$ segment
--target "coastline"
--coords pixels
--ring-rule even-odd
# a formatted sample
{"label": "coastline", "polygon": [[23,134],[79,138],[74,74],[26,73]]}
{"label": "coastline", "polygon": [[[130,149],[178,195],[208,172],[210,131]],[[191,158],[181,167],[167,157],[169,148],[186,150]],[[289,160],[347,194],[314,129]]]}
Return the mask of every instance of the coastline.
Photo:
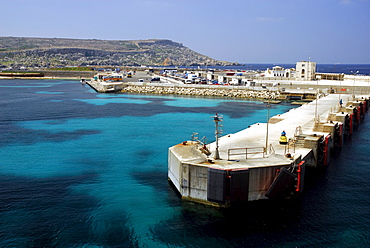
{"label": "coastline", "polygon": [[[342,81],[332,80],[303,81],[283,80],[270,80],[262,78],[255,79],[256,87],[250,87],[235,85],[217,85],[195,84],[185,84],[171,81],[169,77],[161,77],[163,81],[159,83],[154,83],[150,81],[154,74],[145,72],[143,68],[137,68],[138,70],[134,73],[132,78],[126,78],[127,82],[123,82],[123,89],[113,93],[161,94],[166,95],[170,94],[177,95],[182,95],[208,97],[222,97],[247,99],[245,98],[266,100],[266,99],[283,101],[284,100],[297,100],[295,99],[289,99],[289,96],[294,94],[302,96],[300,100],[313,100],[315,95],[318,93],[325,95],[329,93],[344,94],[355,94],[369,93],[370,89],[370,82],[366,80],[356,80],[346,79]],[[87,79],[87,81],[95,75],[97,71],[60,71],[52,70],[50,71],[38,71],[44,76],[28,76],[24,74],[7,76],[0,75],[0,80],[17,80],[21,79],[30,80],[68,80],[79,81],[82,79]],[[272,82],[276,82],[277,86],[273,87],[269,86]],[[145,80],[139,84],[138,80]],[[261,87],[264,83],[268,87]],[[94,90],[99,91],[90,85]]]}
{"label": "coastline", "polygon": [[12,77],[8,77],[0,76],[0,80],[11,79],[11,80],[15,79],[30,80],[81,80],[81,77]]}
{"label": "coastline", "polygon": [[[217,88],[210,88],[204,85],[202,88],[196,87],[175,86],[143,85],[126,85],[123,90],[115,93],[127,93],[150,94],[162,94],[166,95],[170,94],[177,95],[200,96],[205,97],[223,97],[240,98],[267,99],[279,99],[280,94],[279,91],[270,92],[266,91],[258,91],[242,89],[229,89],[222,86],[217,86]],[[78,81],[82,79],[82,77],[13,77],[0,77],[0,80],[9,79],[14,80],[18,79],[25,80],[71,80]],[[90,86],[94,89],[94,87]]]}

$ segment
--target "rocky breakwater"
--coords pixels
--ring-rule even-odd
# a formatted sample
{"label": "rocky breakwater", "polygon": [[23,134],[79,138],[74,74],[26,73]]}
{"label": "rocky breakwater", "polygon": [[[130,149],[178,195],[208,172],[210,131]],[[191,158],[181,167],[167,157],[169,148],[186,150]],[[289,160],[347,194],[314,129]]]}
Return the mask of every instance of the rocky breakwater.
{"label": "rocky breakwater", "polygon": [[254,91],[247,89],[223,88],[220,87],[216,88],[206,87],[202,88],[194,87],[168,86],[163,86],[133,85],[129,85],[124,88],[121,92],[133,93],[148,94],[166,94],[185,95],[217,97],[224,97],[247,98],[270,99],[277,99],[281,94],[277,91],[271,92],[266,90],[262,91]]}

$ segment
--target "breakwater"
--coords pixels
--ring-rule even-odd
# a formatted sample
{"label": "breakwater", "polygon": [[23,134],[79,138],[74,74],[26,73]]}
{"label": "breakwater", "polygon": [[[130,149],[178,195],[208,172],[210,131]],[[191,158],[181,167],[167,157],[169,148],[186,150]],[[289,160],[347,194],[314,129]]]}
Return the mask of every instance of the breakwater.
{"label": "breakwater", "polygon": [[280,93],[277,91],[266,91],[268,90],[261,91],[257,91],[245,89],[239,89],[235,87],[231,88],[226,88],[221,86],[213,87],[209,86],[205,87],[192,87],[176,86],[172,86],[134,85],[126,85],[121,92],[133,93],[148,94],[164,94],[187,95],[199,96],[222,97],[249,98],[268,99],[277,99],[280,97]]}
{"label": "breakwater", "polygon": [[44,70],[46,71],[42,71],[45,77],[54,78],[77,78],[75,79],[82,78],[92,78],[95,74],[97,72],[93,71],[71,71],[53,70]]}
{"label": "breakwater", "polygon": [[24,78],[35,77],[39,78],[40,77],[44,77],[44,73],[40,72],[1,72],[0,75],[0,77],[13,78]]}
{"label": "breakwater", "polygon": [[2,72],[0,74],[0,78],[7,78],[5,79],[14,78],[31,79],[35,78],[40,79],[44,78],[45,79],[63,78],[74,79],[87,78],[91,78],[95,75],[96,71],[74,71],[52,70],[44,70],[42,71],[36,71],[32,72],[26,71]]}

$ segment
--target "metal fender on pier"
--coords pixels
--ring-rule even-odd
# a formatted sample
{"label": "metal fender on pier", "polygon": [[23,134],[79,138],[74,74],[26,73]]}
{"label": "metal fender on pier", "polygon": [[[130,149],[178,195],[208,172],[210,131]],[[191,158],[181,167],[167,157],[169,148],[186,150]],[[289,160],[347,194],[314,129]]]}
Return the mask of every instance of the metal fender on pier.
{"label": "metal fender on pier", "polygon": [[294,185],[297,179],[297,175],[288,170],[287,168],[283,167],[267,191],[265,195],[267,197],[271,199],[276,198],[280,198],[284,196],[287,193],[291,192],[292,187],[294,187]]}

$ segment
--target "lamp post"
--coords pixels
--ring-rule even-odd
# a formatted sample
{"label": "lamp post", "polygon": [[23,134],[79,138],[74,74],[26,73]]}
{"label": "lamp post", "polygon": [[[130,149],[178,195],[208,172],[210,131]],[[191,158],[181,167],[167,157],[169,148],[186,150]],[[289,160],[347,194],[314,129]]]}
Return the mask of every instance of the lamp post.
{"label": "lamp post", "polygon": [[212,117],[215,123],[215,130],[216,146],[215,155],[215,159],[220,159],[219,150],[219,143],[218,145],[219,138],[219,134],[223,133],[221,132],[223,131],[219,129],[219,122],[223,120],[222,119],[223,117],[218,115],[218,113],[216,113],[216,115]]}
{"label": "lamp post", "polygon": [[314,117],[315,123],[317,123],[319,122],[318,111],[318,101],[319,91],[318,84],[318,80],[315,82],[317,82],[316,93],[315,109],[315,119]]}
{"label": "lamp post", "polygon": [[353,85],[353,92],[352,97],[354,101],[355,99],[355,84],[356,74],[360,72],[358,71],[355,72],[351,71],[351,74],[352,72],[354,76]]}
{"label": "lamp post", "polygon": [[[267,153],[268,147],[268,142],[269,128],[269,124],[270,108],[270,97],[269,95],[271,94],[268,94],[267,111],[268,109],[267,114],[267,118],[266,133],[265,148],[265,153]],[[270,91],[267,92],[270,93]]]}

